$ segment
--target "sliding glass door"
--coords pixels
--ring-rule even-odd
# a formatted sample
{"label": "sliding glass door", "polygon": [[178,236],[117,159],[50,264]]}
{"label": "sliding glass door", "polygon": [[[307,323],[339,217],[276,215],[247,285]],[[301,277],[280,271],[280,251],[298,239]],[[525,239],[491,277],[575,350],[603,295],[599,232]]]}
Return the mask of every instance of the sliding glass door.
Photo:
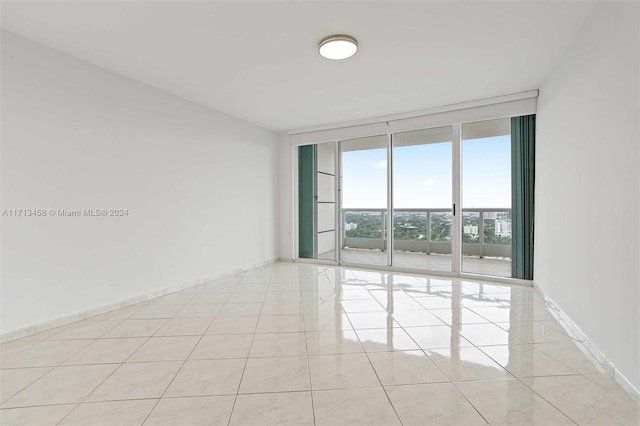
{"label": "sliding glass door", "polygon": [[387,135],[381,135],[340,141],[341,177],[341,214],[342,222],[340,261],[346,263],[383,266],[388,266],[387,245],[387,176]]}
{"label": "sliding glass door", "polygon": [[393,266],[409,269],[532,279],[533,266],[535,125],[535,116],[531,115],[407,131],[299,147],[299,257],[339,261],[348,264]]}
{"label": "sliding glass door", "polygon": [[393,222],[394,240],[393,265],[405,268],[444,271],[452,271],[452,165],[452,126],[438,128],[398,133],[392,135],[393,157]]}
{"label": "sliding glass door", "polygon": [[511,163],[511,127],[509,118],[465,124],[462,127],[462,272],[508,277],[512,276],[511,256],[512,252],[512,199],[511,182],[512,178]]}

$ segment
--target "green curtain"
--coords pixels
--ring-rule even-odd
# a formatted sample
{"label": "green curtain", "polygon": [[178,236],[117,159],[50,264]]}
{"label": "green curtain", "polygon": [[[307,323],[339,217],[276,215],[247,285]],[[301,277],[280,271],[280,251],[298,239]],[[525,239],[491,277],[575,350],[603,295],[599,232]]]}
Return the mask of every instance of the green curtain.
{"label": "green curtain", "polygon": [[315,168],[314,164],[315,158],[314,145],[307,145],[298,147],[299,191],[299,258],[314,258],[314,194]]}
{"label": "green curtain", "polygon": [[535,139],[536,115],[519,116],[511,118],[512,164],[512,277],[529,280],[533,280],[534,250],[534,211],[535,189]]}

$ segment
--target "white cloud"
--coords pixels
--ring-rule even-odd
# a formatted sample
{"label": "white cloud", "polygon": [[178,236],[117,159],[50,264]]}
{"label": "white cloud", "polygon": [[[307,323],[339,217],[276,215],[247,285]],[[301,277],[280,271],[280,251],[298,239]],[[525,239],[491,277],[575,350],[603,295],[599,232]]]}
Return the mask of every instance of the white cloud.
{"label": "white cloud", "polygon": [[387,168],[387,160],[383,160],[373,164],[374,167],[381,168]]}
{"label": "white cloud", "polygon": [[432,186],[436,184],[437,183],[435,179],[430,178],[428,179],[423,181],[420,183],[424,186]]}

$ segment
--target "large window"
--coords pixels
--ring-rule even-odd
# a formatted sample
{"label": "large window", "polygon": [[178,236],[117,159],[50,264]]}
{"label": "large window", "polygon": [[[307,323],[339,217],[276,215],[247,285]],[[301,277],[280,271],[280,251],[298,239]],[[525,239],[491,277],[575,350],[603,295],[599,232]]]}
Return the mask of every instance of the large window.
{"label": "large window", "polygon": [[[299,199],[300,257],[333,260],[341,263],[397,267],[406,269],[438,271],[531,279],[533,227],[533,178],[534,116],[523,116],[415,130],[393,132],[388,134],[299,147]],[[512,131],[513,123],[517,123],[517,131]]]}

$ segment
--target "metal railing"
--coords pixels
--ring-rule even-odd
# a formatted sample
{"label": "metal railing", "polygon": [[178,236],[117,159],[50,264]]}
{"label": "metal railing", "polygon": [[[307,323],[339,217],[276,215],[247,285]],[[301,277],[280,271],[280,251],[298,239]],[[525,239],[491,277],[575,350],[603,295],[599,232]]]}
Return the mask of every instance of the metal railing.
{"label": "metal railing", "polygon": [[[379,250],[387,250],[386,213],[388,209],[367,208],[350,208],[341,210],[342,234],[342,248],[349,248]],[[425,215],[425,231],[424,238],[416,239],[394,239],[394,249],[397,251],[418,252],[430,254],[451,254],[452,249],[450,237],[444,240],[433,240],[432,235],[433,214],[453,216],[451,209],[423,208],[404,209],[395,209],[393,214],[412,213],[417,213]],[[511,257],[511,244],[489,243],[485,242],[485,217],[487,213],[511,213],[511,209],[505,208],[471,208],[462,210],[464,224],[465,216],[477,214],[478,242],[463,241],[462,254],[466,256],[491,257]],[[373,215],[379,215],[380,226],[379,231],[379,237],[368,236],[364,237],[347,236],[347,226],[346,217],[348,213],[369,213]],[[449,227],[452,222],[449,218]]]}

